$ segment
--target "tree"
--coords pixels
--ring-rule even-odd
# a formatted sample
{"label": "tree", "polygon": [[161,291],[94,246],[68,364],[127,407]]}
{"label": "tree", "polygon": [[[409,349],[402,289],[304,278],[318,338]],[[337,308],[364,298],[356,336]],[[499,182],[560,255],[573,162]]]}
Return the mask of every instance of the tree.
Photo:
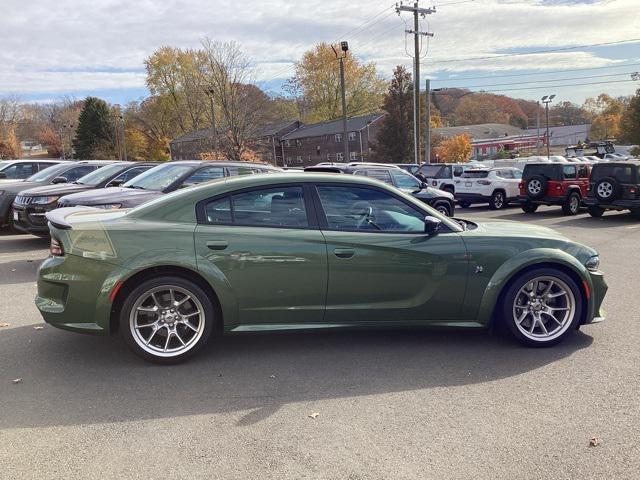
{"label": "tree", "polygon": [[[302,60],[296,64],[295,75],[292,82],[301,94],[303,103],[308,107],[302,120],[310,123],[330,120],[338,118],[342,115],[341,98],[341,87],[338,63],[333,50],[328,43],[320,43],[304,54]],[[376,112],[379,108],[386,86],[385,81],[378,77],[375,64],[371,63],[362,64],[352,55],[347,53],[344,59],[346,101],[348,116],[362,115]]]}
{"label": "tree", "polygon": [[452,115],[452,120],[455,125],[470,125],[488,123],[495,123],[508,124],[522,128],[527,128],[528,121],[528,117],[515,100],[508,97],[484,93],[478,93],[463,96],[459,101]]}
{"label": "tree", "polygon": [[617,138],[620,133],[620,124],[623,112],[625,107],[623,98],[614,98],[604,92],[595,98],[588,98],[584,103],[583,108],[592,116],[592,123],[589,138],[593,140],[601,140],[609,138]]}
{"label": "tree", "polygon": [[115,158],[115,153],[112,130],[113,131],[110,109],[105,101],[94,97],[87,97],[79,117],[79,121],[75,137],[73,141],[73,145],[75,152],[75,158],[83,159],[100,158]]}
{"label": "tree", "polygon": [[381,159],[401,163],[409,161],[413,151],[410,135],[410,129],[412,125],[412,75],[401,65],[395,68],[388,92],[385,96],[382,109],[387,113],[376,136],[375,153]]}
{"label": "tree", "polygon": [[47,153],[49,157],[56,158],[60,158],[63,152],[62,147],[62,141],[59,135],[54,132],[49,126],[44,126],[37,134],[37,138],[40,143],[47,149]]}
{"label": "tree", "polygon": [[19,98],[15,97],[0,98],[0,159],[15,159],[21,157],[21,152],[20,143],[16,134],[16,129],[21,118],[21,107]]}
{"label": "tree", "polygon": [[471,137],[467,134],[460,135],[457,135],[441,141],[435,149],[435,153],[442,161],[458,163],[468,161],[471,157],[472,152]]}
{"label": "tree", "polygon": [[[627,107],[623,112],[620,124],[620,141],[624,143],[631,144],[640,145],[640,89],[638,89],[635,95],[631,98]],[[639,152],[633,155],[638,155]]]}
{"label": "tree", "polygon": [[563,101],[550,108],[550,116],[554,125],[560,126],[585,124],[590,122],[589,113],[584,108],[569,101]]}

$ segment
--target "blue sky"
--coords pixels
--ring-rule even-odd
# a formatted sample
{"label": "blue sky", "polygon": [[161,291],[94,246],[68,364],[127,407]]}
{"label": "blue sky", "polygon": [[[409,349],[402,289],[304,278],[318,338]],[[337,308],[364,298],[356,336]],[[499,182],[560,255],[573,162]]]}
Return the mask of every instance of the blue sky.
{"label": "blue sky", "polygon": [[[0,65],[0,95],[17,95],[27,101],[54,101],[64,96],[81,98],[92,94],[118,104],[146,97],[143,60],[162,45],[197,48],[203,38],[239,41],[255,65],[255,82],[277,94],[283,81],[293,74],[293,63],[316,42],[349,40],[352,52],[364,61],[375,61],[382,76],[389,77],[394,66],[402,63],[410,69],[412,61],[405,52],[407,14],[396,15],[391,0],[298,0],[227,1],[217,0],[96,0],[90,3],[77,0],[57,0],[55,9],[47,0],[3,0],[3,13],[0,17]],[[640,37],[640,18],[637,0],[443,0],[420,3],[423,8],[435,4],[437,13],[422,20],[421,27],[435,34],[423,47],[422,72],[433,79],[433,87],[471,87],[475,90],[498,90],[515,97],[534,99],[555,92],[557,99],[578,102],[604,91],[614,95],[632,94],[640,84],[629,81],[631,72],[640,70],[640,42],[566,50],[534,55],[499,56],[627,40]],[[599,83],[578,87],[577,83]]]}

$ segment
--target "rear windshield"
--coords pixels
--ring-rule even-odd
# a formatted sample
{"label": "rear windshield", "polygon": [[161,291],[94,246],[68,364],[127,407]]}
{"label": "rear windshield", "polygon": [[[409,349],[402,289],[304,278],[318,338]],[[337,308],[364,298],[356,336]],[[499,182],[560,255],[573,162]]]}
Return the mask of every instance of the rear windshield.
{"label": "rear windshield", "polygon": [[614,165],[598,164],[593,169],[591,177],[591,181],[597,181],[605,177],[612,177],[623,183],[636,183],[635,169],[633,165]]}
{"label": "rear windshield", "polygon": [[466,170],[461,176],[461,178],[484,178],[488,177],[489,173],[488,171],[474,171]]}
{"label": "rear windshield", "polygon": [[523,173],[523,178],[527,179],[533,176],[539,175],[551,180],[562,180],[562,171],[560,165],[546,164],[537,164],[539,165],[526,164]]}

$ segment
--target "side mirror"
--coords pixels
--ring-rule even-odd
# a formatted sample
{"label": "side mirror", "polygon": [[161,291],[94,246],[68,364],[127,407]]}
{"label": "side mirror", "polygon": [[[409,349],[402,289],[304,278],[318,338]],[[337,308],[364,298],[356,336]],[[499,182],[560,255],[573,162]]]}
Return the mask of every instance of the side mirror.
{"label": "side mirror", "polygon": [[115,179],[110,182],[109,181],[108,187],[118,187],[120,186],[125,182],[121,179]]}
{"label": "side mirror", "polygon": [[6,179],[8,178],[6,173],[4,172],[0,172],[0,179]]}
{"label": "side mirror", "polygon": [[55,177],[52,181],[52,184],[55,184],[68,183],[68,181],[66,177],[60,176],[59,177]]}
{"label": "side mirror", "polygon": [[429,236],[433,236],[437,234],[440,228],[442,222],[438,218],[431,216],[426,216],[424,220],[425,224],[425,233]]}

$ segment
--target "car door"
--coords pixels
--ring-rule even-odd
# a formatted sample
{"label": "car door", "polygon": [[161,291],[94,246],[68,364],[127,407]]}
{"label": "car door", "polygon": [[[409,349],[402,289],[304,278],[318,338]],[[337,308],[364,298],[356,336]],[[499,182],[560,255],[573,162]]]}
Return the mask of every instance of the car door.
{"label": "car door", "polygon": [[427,213],[385,189],[359,184],[317,184],[315,193],[320,225],[327,244],[329,274],[327,296],[326,321],[332,323],[377,322],[444,322],[458,319],[467,281],[467,258],[464,243],[458,234],[444,225],[442,232],[431,237],[424,233],[424,219]]}
{"label": "car door", "polygon": [[579,165],[577,168],[578,183],[580,188],[581,194],[583,198],[588,196],[589,188],[589,184],[590,170],[588,165]]}
{"label": "car door", "polygon": [[301,184],[288,185],[277,185],[244,190],[202,202],[198,216],[199,222],[195,232],[195,247],[199,262],[209,262],[229,285],[238,303],[239,324],[286,324],[321,323],[324,318],[327,282],[327,256],[326,245]]}

